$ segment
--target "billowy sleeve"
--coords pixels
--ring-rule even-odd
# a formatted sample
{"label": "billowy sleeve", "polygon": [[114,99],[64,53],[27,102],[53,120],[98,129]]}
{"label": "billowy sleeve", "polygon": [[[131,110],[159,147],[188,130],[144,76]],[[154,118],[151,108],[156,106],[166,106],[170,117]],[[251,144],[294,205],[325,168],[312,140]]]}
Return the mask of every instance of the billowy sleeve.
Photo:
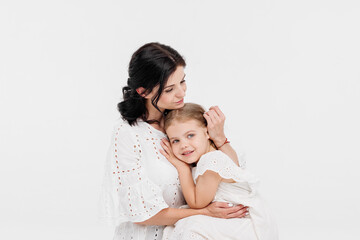
{"label": "billowy sleeve", "polygon": [[220,151],[214,151],[206,154],[201,157],[197,164],[196,169],[194,173],[194,178],[196,181],[199,176],[204,174],[208,170],[218,173],[222,178],[227,179],[232,179],[238,182],[247,182],[254,183],[258,182],[257,178],[251,174],[245,169],[236,165],[227,155]]}
{"label": "billowy sleeve", "polygon": [[139,140],[142,136],[135,132],[132,127],[125,123],[116,125],[112,135],[111,144],[107,156],[105,166],[105,170],[101,195],[100,200],[100,219],[115,225],[125,222],[141,222],[146,220],[157,214],[161,210],[168,207],[163,198],[162,189],[147,177],[146,170],[142,162],[142,158],[146,150],[141,145]]}

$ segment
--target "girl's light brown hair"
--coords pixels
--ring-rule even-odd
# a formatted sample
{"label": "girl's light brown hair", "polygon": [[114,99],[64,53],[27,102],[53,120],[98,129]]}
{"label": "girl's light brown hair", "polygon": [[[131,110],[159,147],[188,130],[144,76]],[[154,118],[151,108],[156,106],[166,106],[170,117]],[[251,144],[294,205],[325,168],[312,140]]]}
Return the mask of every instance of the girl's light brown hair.
{"label": "girl's light brown hair", "polygon": [[190,120],[196,120],[199,124],[201,126],[205,127],[207,126],[207,122],[203,115],[205,112],[204,108],[200,105],[193,103],[185,103],[183,107],[179,109],[176,109],[171,111],[165,116],[164,121],[164,128],[166,131],[168,127],[176,121],[182,122]]}

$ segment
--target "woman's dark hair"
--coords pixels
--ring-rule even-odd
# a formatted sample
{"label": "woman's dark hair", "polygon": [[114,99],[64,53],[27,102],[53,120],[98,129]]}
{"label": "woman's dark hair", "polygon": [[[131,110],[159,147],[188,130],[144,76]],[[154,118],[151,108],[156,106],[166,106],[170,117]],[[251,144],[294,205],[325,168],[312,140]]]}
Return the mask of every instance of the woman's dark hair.
{"label": "woman's dark hair", "polygon": [[148,43],[139,48],[132,56],[130,61],[128,70],[129,76],[126,86],[122,88],[123,96],[123,100],[117,106],[122,118],[127,121],[131,125],[135,124],[139,118],[147,122],[156,122],[156,121],[146,119],[148,114],[145,103],[145,98],[138,94],[136,90],[137,88],[142,87],[146,90],[142,93],[149,94],[153,89],[153,88],[159,85],[159,88],[157,93],[151,100],[153,106],[160,111],[157,106],[160,96],[169,77],[176,69],[179,65],[185,67],[186,64],[182,56],[175,50],[169,46],[153,42],[155,43]]}

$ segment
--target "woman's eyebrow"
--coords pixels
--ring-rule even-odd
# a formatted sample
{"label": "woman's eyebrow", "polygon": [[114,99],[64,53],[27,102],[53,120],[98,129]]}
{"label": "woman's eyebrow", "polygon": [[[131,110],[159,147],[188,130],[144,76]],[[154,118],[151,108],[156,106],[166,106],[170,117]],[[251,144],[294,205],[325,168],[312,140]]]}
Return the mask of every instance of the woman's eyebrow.
{"label": "woman's eyebrow", "polygon": [[[164,89],[171,87],[172,87],[176,84],[174,84],[164,87]],[[185,73],[182,79],[183,81],[186,75]]]}

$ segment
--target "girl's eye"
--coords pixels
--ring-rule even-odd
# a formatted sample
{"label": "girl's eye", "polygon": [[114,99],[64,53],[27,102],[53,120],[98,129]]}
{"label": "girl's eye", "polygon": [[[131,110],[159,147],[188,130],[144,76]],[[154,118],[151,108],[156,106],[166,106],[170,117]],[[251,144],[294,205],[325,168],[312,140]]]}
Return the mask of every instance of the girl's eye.
{"label": "girl's eye", "polygon": [[195,135],[194,134],[190,134],[186,137],[191,138]]}
{"label": "girl's eye", "polygon": [[172,91],[174,89],[172,88],[170,89],[166,89],[165,92],[168,93]]}
{"label": "girl's eye", "polygon": [[173,140],[172,142],[173,144],[179,142],[179,140]]}
{"label": "girl's eye", "polygon": [[181,84],[186,82],[186,80],[184,79],[180,82]]}

